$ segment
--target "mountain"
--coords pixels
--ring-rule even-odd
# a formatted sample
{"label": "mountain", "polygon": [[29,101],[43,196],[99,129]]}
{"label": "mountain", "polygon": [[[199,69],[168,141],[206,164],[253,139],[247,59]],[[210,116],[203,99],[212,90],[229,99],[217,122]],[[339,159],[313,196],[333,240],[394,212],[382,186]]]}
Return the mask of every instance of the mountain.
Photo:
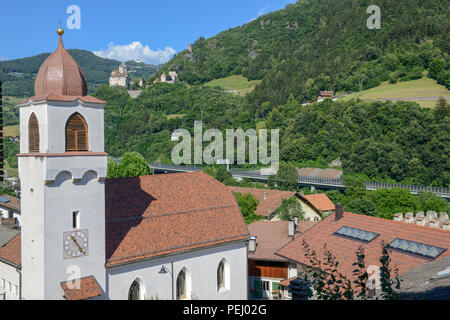
{"label": "mountain", "polygon": [[[5,81],[3,90],[4,94],[8,96],[24,97],[33,96],[34,79],[41,65],[50,54],[45,53],[30,57],[5,61],[0,61],[0,80]],[[87,80],[89,92],[93,93],[100,85],[108,83],[111,72],[119,66],[120,62],[116,60],[101,58],[86,50],[72,49],[67,50],[82,68]],[[148,78],[159,69],[157,66],[130,61],[126,63],[132,78]]]}
{"label": "mountain", "polygon": [[[263,118],[274,107],[285,103],[291,94],[299,101],[316,98],[319,90],[332,90],[340,92],[358,91],[374,87],[384,81],[420,77],[425,70],[429,70],[429,76],[450,88],[450,78],[448,54],[449,50],[448,0],[405,0],[401,1],[381,0],[376,2],[381,11],[381,29],[368,29],[366,25],[369,16],[367,9],[374,1],[336,0],[300,0],[284,9],[264,15],[242,26],[228,30],[208,39],[200,38],[193,44],[192,49],[180,52],[161,68],[161,73],[173,69],[179,70],[179,79],[190,84],[199,84],[232,75],[242,75],[251,80],[263,80],[248,97],[254,112]],[[264,111],[260,106],[265,102],[271,103]]]}

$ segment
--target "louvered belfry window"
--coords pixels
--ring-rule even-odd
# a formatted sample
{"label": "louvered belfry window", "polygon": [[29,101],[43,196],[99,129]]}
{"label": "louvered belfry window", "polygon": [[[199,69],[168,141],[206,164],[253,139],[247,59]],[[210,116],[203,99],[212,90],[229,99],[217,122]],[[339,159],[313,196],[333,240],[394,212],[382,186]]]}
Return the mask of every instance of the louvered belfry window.
{"label": "louvered belfry window", "polygon": [[38,120],[35,114],[33,112],[29,120],[28,132],[29,144],[29,152],[39,152],[39,141],[40,143],[39,134],[39,127]]}
{"label": "louvered belfry window", "polygon": [[79,113],[74,113],[68,120],[66,126],[66,152],[88,151],[88,129],[87,124],[85,120]]}

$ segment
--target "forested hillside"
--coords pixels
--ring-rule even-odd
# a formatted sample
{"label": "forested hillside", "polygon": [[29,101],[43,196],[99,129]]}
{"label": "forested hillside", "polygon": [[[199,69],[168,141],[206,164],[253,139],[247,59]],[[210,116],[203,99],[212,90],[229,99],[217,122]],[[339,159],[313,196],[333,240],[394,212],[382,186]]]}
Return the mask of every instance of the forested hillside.
{"label": "forested hillside", "polygon": [[[361,101],[334,102],[330,101],[303,107],[292,97],[287,103],[276,108],[269,114],[265,126],[270,129],[280,129],[280,160],[296,163],[310,163],[320,166],[325,166],[334,159],[341,157],[345,174],[360,175],[367,179],[382,181],[394,181],[412,184],[450,186],[450,157],[448,157],[450,136],[450,107],[443,99],[437,109],[421,108],[418,104],[409,102],[383,102],[369,103]],[[128,151],[137,151],[150,161],[170,162],[171,150],[178,143],[169,141],[174,129],[185,128],[192,131],[195,119],[203,121],[203,129],[216,128],[223,130],[231,128],[256,128],[255,121],[244,98],[233,95],[217,88],[179,84],[156,84],[135,99],[131,99],[125,90],[105,86],[95,93],[97,97],[108,102],[105,112],[106,149],[109,154],[117,157]]]}
{"label": "forested hillside", "polygon": [[334,0],[300,0],[284,9],[264,15],[245,25],[225,31],[209,39],[200,38],[193,45],[193,52],[185,51],[181,52],[165,65],[161,70],[178,69],[180,79],[191,84],[198,84],[231,75],[243,75],[251,80],[258,79],[264,80],[248,98],[254,112],[261,116],[267,115],[261,106],[266,101],[273,107],[285,103],[291,93],[299,101],[315,98],[319,90],[356,91],[373,87],[389,79],[393,81],[420,78],[423,70],[430,69],[429,75],[448,87],[450,78],[448,57],[449,47],[449,32],[448,25],[449,9],[447,0],[406,0],[400,1],[380,0],[375,3],[381,8],[382,25],[380,30],[369,30],[366,26],[366,21],[370,15],[365,12],[374,1]]}
{"label": "forested hillside", "polygon": [[[20,59],[4,61],[0,61],[0,80],[4,81],[3,94],[8,96],[27,97],[34,95],[34,79],[41,65],[50,54],[44,53],[36,56]],[[121,62],[114,60],[101,58],[88,51],[75,49],[67,50],[82,68],[87,80],[89,92],[94,92],[100,85],[108,83],[111,72],[119,66]],[[138,78],[140,77],[147,78],[157,71],[159,67],[131,61],[126,63],[130,69],[132,78]]]}

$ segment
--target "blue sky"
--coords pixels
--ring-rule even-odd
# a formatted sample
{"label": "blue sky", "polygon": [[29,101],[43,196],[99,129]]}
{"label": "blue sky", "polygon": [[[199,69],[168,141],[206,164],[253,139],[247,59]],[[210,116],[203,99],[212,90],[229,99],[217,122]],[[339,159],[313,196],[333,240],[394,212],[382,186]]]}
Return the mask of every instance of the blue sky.
{"label": "blue sky", "polygon": [[[262,14],[284,8],[287,4],[296,2],[293,0],[172,0],[159,1],[151,0],[107,1],[103,0],[16,0],[0,3],[0,60],[26,57],[45,52],[52,52],[57,46],[56,30],[61,19],[65,31],[64,40],[66,48],[76,48],[92,51],[101,56],[122,60],[141,58],[148,63],[164,63],[174,52],[182,50],[201,36],[210,37],[224,30],[244,24]],[[70,15],[66,11],[70,5],[77,5],[81,12],[81,30],[68,30],[66,22]]]}

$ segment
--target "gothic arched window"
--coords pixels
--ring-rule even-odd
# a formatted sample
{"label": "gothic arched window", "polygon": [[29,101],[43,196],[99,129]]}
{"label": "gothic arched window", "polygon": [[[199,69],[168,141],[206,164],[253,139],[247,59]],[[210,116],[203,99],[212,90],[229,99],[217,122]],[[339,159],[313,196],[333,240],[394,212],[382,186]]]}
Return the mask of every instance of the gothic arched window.
{"label": "gothic arched window", "polygon": [[66,152],[88,151],[88,129],[87,124],[85,120],[79,113],[74,113],[68,120],[66,124]]}
{"label": "gothic arched window", "polygon": [[144,300],[145,298],[145,289],[144,285],[140,279],[138,278],[131,284],[128,295],[128,299],[131,300]]}
{"label": "gothic arched window", "polygon": [[176,296],[177,300],[186,299],[186,274],[183,268],[178,275],[176,283]]}
{"label": "gothic arched window", "polygon": [[28,129],[28,136],[29,152],[39,152],[39,144],[40,140],[39,135],[39,125],[38,120],[35,114],[33,113],[32,113],[29,120]]}

